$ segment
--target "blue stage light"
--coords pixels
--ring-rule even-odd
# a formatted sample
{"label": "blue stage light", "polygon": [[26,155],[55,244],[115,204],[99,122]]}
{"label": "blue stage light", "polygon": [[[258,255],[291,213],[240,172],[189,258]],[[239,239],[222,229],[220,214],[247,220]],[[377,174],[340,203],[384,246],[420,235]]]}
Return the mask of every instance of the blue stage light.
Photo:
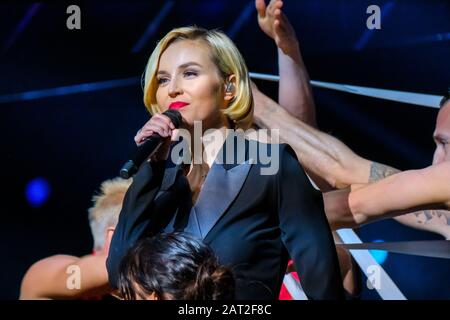
{"label": "blue stage light", "polygon": [[[382,264],[385,262],[388,256],[388,252],[384,250],[369,250],[369,251],[377,262],[381,265]],[[384,240],[375,240],[372,242],[384,242]]]}
{"label": "blue stage light", "polygon": [[167,1],[159,12],[153,20],[148,25],[144,33],[141,37],[136,43],[133,47],[131,51],[133,53],[137,53],[141,50],[151,37],[155,34],[162,22],[170,12],[175,3],[174,1]]}
{"label": "blue stage light", "polygon": [[48,198],[50,194],[50,186],[47,180],[43,178],[35,178],[28,183],[26,187],[26,192],[25,190],[27,200],[29,204],[33,207],[39,207],[45,203]]}
{"label": "blue stage light", "polygon": [[115,88],[130,86],[140,85],[142,79],[139,77],[128,78],[120,79],[86,83],[39,90],[30,91],[19,93],[15,93],[3,95],[0,96],[0,103],[7,103],[53,97],[58,96],[90,92]]}

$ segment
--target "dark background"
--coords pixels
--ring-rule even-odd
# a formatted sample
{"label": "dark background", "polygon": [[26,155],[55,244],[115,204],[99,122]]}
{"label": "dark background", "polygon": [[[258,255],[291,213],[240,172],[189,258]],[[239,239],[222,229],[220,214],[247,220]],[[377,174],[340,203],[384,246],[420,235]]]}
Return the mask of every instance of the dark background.
{"label": "dark background", "polygon": [[[0,2],[0,89],[1,171],[3,184],[0,231],[1,266],[0,271],[0,299],[14,299],[18,297],[21,278],[29,266],[38,259],[58,253],[81,255],[91,253],[92,243],[87,217],[91,197],[102,181],[116,176],[120,167],[134,147],[133,135],[149,118],[142,102],[142,92],[139,81],[148,58],[157,40],[174,27],[194,24],[208,28],[220,28],[234,40],[246,60],[250,71],[277,74],[277,54],[275,44],[259,30],[252,0],[238,1],[200,0],[186,1],[81,2],[81,30],[67,30],[66,25],[68,3],[52,2]],[[285,0],[285,11],[295,28],[311,79],[316,80],[440,95],[450,86],[450,1],[307,0],[301,1]],[[432,137],[437,109],[390,102],[322,89],[314,89],[320,128],[341,139],[361,156],[402,169],[420,168],[431,164],[434,147]],[[450,264],[449,260],[390,254],[383,266],[408,299],[450,299]],[[391,219],[360,228],[359,233],[363,241],[383,240],[391,241],[442,239],[437,235],[408,228]],[[41,207],[33,207],[26,201],[25,192],[28,181],[40,177],[46,179],[50,186],[50,197]],[[89,91],[24,100],[24,96],[10,94],[35,91],[86,83]],[[366,27],[366,7],[374,3],[381,7],[382,30],[369,31]],[[257,80],[259,88],[276,99],[277,84]],[[113,88],[98,91],[91,82],[118,80]],[[379,299],[377,294],[365,289],[363,298]]]}

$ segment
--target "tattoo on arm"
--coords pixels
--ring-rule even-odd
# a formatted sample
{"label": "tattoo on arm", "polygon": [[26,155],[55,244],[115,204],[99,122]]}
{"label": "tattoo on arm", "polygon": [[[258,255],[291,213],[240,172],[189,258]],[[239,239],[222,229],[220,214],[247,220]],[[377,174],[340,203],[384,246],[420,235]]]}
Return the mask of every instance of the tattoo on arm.
{"label": "tattoo on arm", "polygon": [[[442,210],[423,210],[400,216],[398,219],[400,223],[404,222],[403,218],[410,217],[410,222],[416,223],[420,225],[450,225],[450,211]],[[369,182],[374,182],[380,180],[401,171],[389,166],[375,162],[372,162],[370,171]]]}
{"label": "tattoo on arm", "polygon": [[439,234],[446,239],[450,241],[450,211],[442,210],[423,210],[395,217],[394,218],[396,221],[406,226],[425,231],[433,232]]}
{"label": "tattoo on arm", "polygon": [[394,168],[386,165],[375,162],[371,163],[370,171],[369,182],[374,182],[380,180],[389,176],[397,173],[401,171],[399,170]]}
{"label": "tattoo on arm", "polygon": [[424,211],[419,211],[413,213],[416,218],[416,222],[420,224],[428,224],[445,225],[449,225],[450,219],[450,213],[449,211],[441,210],[422,210]]}

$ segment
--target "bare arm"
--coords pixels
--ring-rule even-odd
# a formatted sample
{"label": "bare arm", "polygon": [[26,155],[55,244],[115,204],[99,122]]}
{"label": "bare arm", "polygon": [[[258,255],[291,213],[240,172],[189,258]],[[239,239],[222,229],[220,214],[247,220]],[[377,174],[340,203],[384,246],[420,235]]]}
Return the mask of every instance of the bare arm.
{"label": "bare arm", "polygon": [[[402,224],[416,229],[438,233],[447,239],[450,239],[450,211],[444,210],[423,210],[396,216],[393,219]],[[370,171],[369,182],[374,182],[401,171],[380,163],[372,162]]]}
{"label": "bare arm", "polygon": [[450,240],[450,211],[446,210],[424,210],[402,215],[394,217],[396,221],[406,226],[421,230],[433,232],[442,235],[445,239]]}
{"label": "bare arm", "polygon": [[[365,184],[385,178],[400,171],[392,167],[365,159],[356,154],[343,143],[337,139],[310,126],[295,118],[284,110],[274,101],[265,95],[254,84],[252,90],[255,103],[254,122],[261,127],[271,129],[280,129],[280,140],[292,146],[298,158],[310,176],[324,193],[333,189],[342,189],[354,184]],[[446,238],[450,238],[450,212],[443,210],[423,210],[403,215],[398,212],[394,219],[403,224],[414,228],[438,233]],[[348,189],[324,194],[324,200],[328,219],[333,230],[343,227],[354,227],[358,226],[348,208]],[[373,216],[374,220],[380,220],[390,216],[381,212],[377,216]]]}
{"label": "bare arm", "polygon": [[262,30],[270,37],[274,40],[278,48],[278,61],[280,78],[279,87],[279,104],[291,114],[298,119],[314,127],[317,127],[316,122],[315,108],[309,76],[302,58],[299,43],[297,37],[293,28],[289,21],[282,11],[283,2],[280,0],[271,0],[267,7],[264,0],[256,0],[255,5],[258,12],[258,22]]}
{"label": "bare arm", "polygon": [[106,268],[106,255],[101,255],[97,256],[89,255],[81,258],[64,255],[56,255],[41,260],[32,265],[26,273],[22,281],[20,295],[20,299],[75,299],[85,297],[91,297],[109,293],[111,290],[108,283],[108,278]]}
{"label": "bare arm", "polygon": [[[425,213],[424,208],[450,208],[450,202],[450,162],[445,162],[439,165],[434,165],[421,170],[412,170],[399,173],[373,183],[362,185],[355,185],[351,188],[329,192],[324,195],[325,205],[329,221],[334,229],[342,227],[353,227],[413,211],[415,212],[402,220],[408,219],[409,225],[423,230],[436,232],[448,238],[449,232],[446,211],[440,211],[439,217],[446,217],[439,219],[440,223],[428,224],[420,224],[413,218]],[[440,225],[437,229],[434,225]]]}
{"label": "bare arm", "polygon": [[419,170],[411,170],[402,172],[388,177],[371,184],[366,185],[350,193],[349,198],[349,206],[354,216],[370,221],[371,217],[381,214],[409,210],[420,207],[450,207],[450,162],[445,162],[440,164],[435,165]]}
{"label": "bare arm", "polygon": [[352,184],[361,183],[368,183],[371,162],[357,155],[343,143],[337,139],[308,125],[292,116],[275,102],[260,91],[253,85],[252,90],[255,103],[254,118],[255,123],[260,127],[270,129],[279,129],[280,139],[291,146],[294,150],[299,160],[310,176],[322,191],[327,191],[337,188],[343,188]]}

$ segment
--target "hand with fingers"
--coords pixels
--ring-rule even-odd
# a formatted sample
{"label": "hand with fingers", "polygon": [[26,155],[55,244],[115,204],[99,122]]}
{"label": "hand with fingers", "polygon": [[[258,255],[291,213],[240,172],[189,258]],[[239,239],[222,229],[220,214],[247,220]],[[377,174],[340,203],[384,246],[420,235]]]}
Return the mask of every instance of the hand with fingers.
{"label": "hand with fingers", "polygon": [[295,55],[298,48],[298,41],[294,29],[285,15],[282,11],[283,3],[281,0],[270,0],[269,4],[266,7],[265,0],[255,0],[255,5],[258,15],[258,23],[261,29],[270,37],[274,40],[278,48],[282,50],[284,54],[291,56]]}
{"label": "hand with fingers", "polygon": [[170,147],[171,141],[177,141],[178,133],[178,129],[176,129],[170,118],[163,114],[159,113],[155,113],[147,123],[139,130],[134,138],[135,143],[139,146],[148,138],[154,134],[158,134],[163,140],[162,144],[154,153],[150,158],[150,161],[159,161],[167,159]]}

